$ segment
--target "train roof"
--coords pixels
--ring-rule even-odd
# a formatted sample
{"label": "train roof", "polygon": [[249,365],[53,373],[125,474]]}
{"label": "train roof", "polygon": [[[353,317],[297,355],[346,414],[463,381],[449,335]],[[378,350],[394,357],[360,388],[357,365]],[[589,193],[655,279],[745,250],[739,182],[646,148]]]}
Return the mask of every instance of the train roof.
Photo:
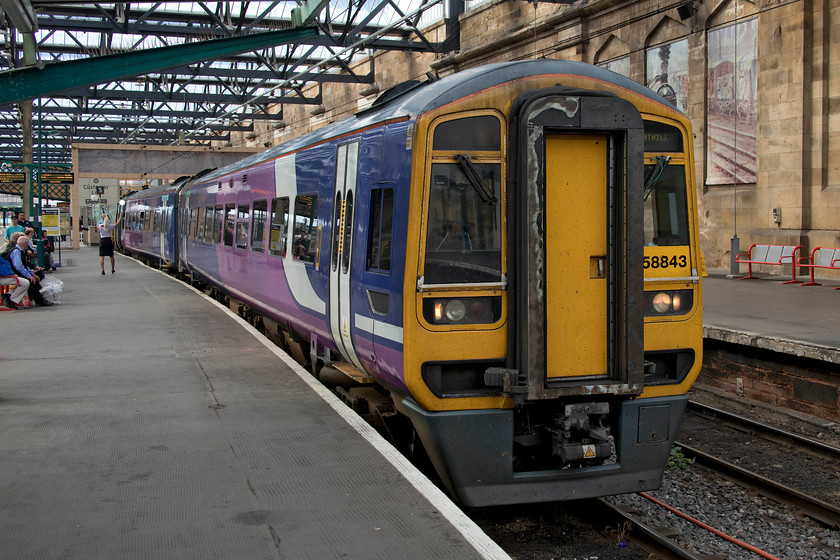
{"label": "train roof", "polygon": [[167,194],[175,193],[179,187],[183,185],[186,180],[190,178],[189,176],[180,178],[174,182],[169,184],[141,189],[125,196],[124,199],[141,199],[151,197],[158,197]]}
{"label": "train roof", "polygon": [[352,117],[329,125],[205,175],[201,179],[212,180],[225,175],[339,136],[393,119],[412,118],[483,90],[511,81],[537,75],[558,75],[558,85],[562,85],[562,75],[582,76],[614,85],[678,111],[664,98],[646,87],[624,76],[600,67],[581,62],[549,59],[534,60],[489,64],[468,69],[443,78],[411,83],[401,91],[395,91],[399,86],[383,93],[374,103],[372,107],[361,111]]}

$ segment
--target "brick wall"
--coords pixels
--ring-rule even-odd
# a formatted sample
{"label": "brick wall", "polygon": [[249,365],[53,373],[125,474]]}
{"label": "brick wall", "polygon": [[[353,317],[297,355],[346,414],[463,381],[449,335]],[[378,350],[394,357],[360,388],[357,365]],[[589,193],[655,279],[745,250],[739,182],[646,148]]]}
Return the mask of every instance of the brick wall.
{"label": "brick wall", "polygon": [[705,339],[703,367],[698,381],[729,392],[772,405],[809,414],[835,422],[840,422],[840,365],[716,340]]}

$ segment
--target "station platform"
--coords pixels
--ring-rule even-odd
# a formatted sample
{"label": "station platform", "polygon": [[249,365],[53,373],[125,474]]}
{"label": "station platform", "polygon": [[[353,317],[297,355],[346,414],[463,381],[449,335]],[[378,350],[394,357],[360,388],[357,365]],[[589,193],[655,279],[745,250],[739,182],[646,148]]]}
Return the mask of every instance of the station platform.
{"label": "station platform", "polygon": [[4,344],[0,365],[0,558],[127,559],[140,558],[219,559],[500,559],[509,557],[371,428],[299,366],[238,317],[196,290],[118,254],[116,274],[101,276],[95,247],[65,252],[57,275],[64,283],[58,306],[2,312]]}
{"label": "station platform", "polygon": [[709,277],[703,278],[704,337],[772,350],[833,363],[840,363],[840,331],[837,324],[840,319],[840,290],[834,290],[838,282],[824,281],[822,286],[802,286],[798,284],[783,284],[791,277],[762,276],[757,280],[744,280],[728,277],[726,272],[709,270]]}

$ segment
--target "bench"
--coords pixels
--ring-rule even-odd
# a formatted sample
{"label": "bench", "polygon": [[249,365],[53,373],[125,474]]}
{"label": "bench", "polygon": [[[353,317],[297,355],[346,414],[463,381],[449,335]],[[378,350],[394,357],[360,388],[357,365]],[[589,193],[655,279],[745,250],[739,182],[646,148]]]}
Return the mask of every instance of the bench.
{"label": "bench", "polygon": [[[834,270],[840,270],[840,248],[816,247],[812,251],[809,257],[802,257],[797,260],[797,265],[803,267],[810,268],[810,282],[804,283],[801,286],[817,286],[822,284],[814,282],[814,269],[819,268]],[[840,290],[840,287],[835,287],[834,290]]]}
{"label": "bench", "polygon": [[796,246],[752,244],[749,248],[747,252],[743,252],[736,255],[736,262],[741,263],[748,264],[748,275],[739,279],[759,279],[752,274],[752,264],[775,265],[782,265],[790,262],[792,269],[792,280],[782,283],[786,284],[795,283],[801,283],[796,278],[796,253],[802,248],[801,244]]}

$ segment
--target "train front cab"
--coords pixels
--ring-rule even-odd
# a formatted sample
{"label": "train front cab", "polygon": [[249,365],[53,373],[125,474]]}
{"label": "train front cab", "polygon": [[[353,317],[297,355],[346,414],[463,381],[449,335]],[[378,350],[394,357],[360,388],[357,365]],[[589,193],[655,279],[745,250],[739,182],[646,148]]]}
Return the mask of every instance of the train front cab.
{"label": "train front cab", "polygon": [[[644,249],[646,198],[639,192],[654,160],[644,154],[647,122],[635,105],[615,95],[590,90],[553,87],[520,94],[507,119],[492,111],[444,115],[429,125],[425,160],[422,223],[409,223],[421,233],[415,312],[419,328],[407,328],[405,352],[406,381],[415,398],[396,398],[397,409],[409,416],[445,485],[466,506],[575,499],[657,488],[687,401],[684,395],[699,370],[699,361],[688,363],[682,350],[675,352],[669,335],[678,319],[692,324],[677,337],[677,346],[698,352],[699,296],[697,284],[683,278],[681,288],[656,299],[645,291],[644,265],[662,251]],[[694,267],[695,253],[688,243],[667,248],[667,258],[683,256]],[[646,319],[648,309],[670,295],[670,312]],[[487,124],[495,119],[501,143],[486,145]],[[448,255],[441,251],[453,231],[459,248]],[[673,305],[681,298],[695,316],[686,319]],[[645,337],[650,330],[655,351],[647,355]],[[685,126],[680,125],[684,148],[691,148]],[[652,288],[673,288],[671,280],[660,280]],[[673,202],[673,192],[661,196],[664,206]],[[675,154],[688,178],[689,163]],[[687,220],[677,227],[693,228]]]}

